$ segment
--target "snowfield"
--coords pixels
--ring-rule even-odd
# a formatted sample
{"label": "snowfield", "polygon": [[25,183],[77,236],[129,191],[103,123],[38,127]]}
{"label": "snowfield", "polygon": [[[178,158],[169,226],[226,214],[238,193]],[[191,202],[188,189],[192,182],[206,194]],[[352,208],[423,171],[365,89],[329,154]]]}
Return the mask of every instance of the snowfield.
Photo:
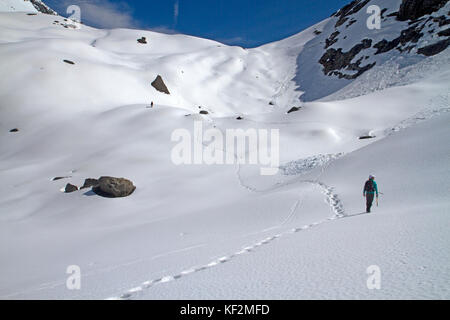
{"label": "snowfield", "polygon": [[[287,39],[249,50],[195,37],[124,29],[102,30],[83,25],[78,30],[62,17],[39,13],[18,1],[5,1],[0,7],[0,242],[0,299],[450,299],[450,103],[450,49],[429,57],[414,53],[371,55],[377,65],[354,80],[335,80],[323,74],[318,63],[324,40],[332,30],[337,18],[333,17]],[[280,171],[274,176],[260,176],[260,166],[247,164],[211,165],[175,165],[171,157],[175,144],[170,137],[179,128],[192,132],[199,121],[207,129],[279,130]],[[68,182],[80,187],[86,179],[104,176],[126,177],[138,187],[130,197],[117,199],[101,198],[88,189],[72,193],[61,192]],[[366,215],[362,188],[369,174],[375,174],[381,193],[379,206]],[[355,15],[356,23],[344,33],[347,39],[364,38],[365,9]],[[66,285],[68,265],[81,268],[81,290],[69,290]],[[367,268],[375,265],[381,269],[381,290],[367,289]],[[390,20],[386,33],[374,35],[377,41],[408,26],[407,21],[395,24]],[[171,95],[160,92],[150,85],[160,74]],[[380,1],[380,6],[389,7],[388,14],[397,9],[401,1]],[[427,33],[418,46],[429,44],[435,35]],[[354,44],[342,39],[336,44],[347,50]],[[449,3],[434,15],[438,16],[449,11]],[[136,42],[146,36],[147,45]],[[293,107],[300,110],[286,113]]]}

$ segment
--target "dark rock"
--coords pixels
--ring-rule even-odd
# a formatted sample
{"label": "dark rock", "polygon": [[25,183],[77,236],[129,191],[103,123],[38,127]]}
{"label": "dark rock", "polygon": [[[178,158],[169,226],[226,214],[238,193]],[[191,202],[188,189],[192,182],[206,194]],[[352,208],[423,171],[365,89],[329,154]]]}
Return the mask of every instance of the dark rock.
{"label": "dark rock", "polygon": [[19,132],[19,129],[15,128],[13,129],[12,129],[8,132],[13,133]]}
{"label": "dark rock", "polygon": [[438,36],[450,36],[450,28],[449,28],[447,29],[446,29],[442,31],[438,32]]}
{"label": "dark rock", "polygon": [[170,93],[163,80],[161,76],[159,74],[154,81],[151,84],[155,89],[161,92],[166,94],[170,94]]}
{"label": "dark rock", "polygon": [[446,38],[448,39],[442,40],[434,44],[424,47],[418,49],[418,53],[427,56],[432,56],[437,54],[445,50],[450,44],[450,38]]}
{"label": "dark rock", "polygon": [[291,114],[290,113],[299,111],[301,108],[297,107],[292,107],[287,113],[287,114]]}
{"label": "dark rock", "polygon": [[36,9],[38,11],[45,14],[56,15],[57,15],[57,13],[41,1],[35,0],[30,0],[30,1]]}
{"label": "dark rock", "polygon": [[332,45],[338,41],[338,40],[337,36],[341,33],[338,31],[334,31],[325,41],[325,49],[329,48]]}
{"label": "dark rock", "polygon": [[72,61],[68,60],[63,60],[65,63],[73,65],[76,64]]}
{"label": "dark rock", "polygon": [[320,35],[322,32],[323,31],[315,30],[314,31],[315,36],[316,35]]}
{"label": "dark rock", "polygon": [[398,17],[398,12],[394,12],[389,14],[388,13],[387,17]]}
{"label": "dark rock", "polygon": [[69,184],[66,185],[65,189],[65,193],[71,193],[77,191],[78,191],[78,187],[69,183]]}
{"label": "dark rock", "polygon": [[207,111],[203,110],[199,112],[201,113],[200,114],[204,115],[208,115],[210,113]]}
{"label": "dark rock", "polygon": [[438,17],[433,19],[433,22],[437,22],[439,25],[439,27],[443,27],[442,26],[450,24],[450,18],[447,18],[447,17],[443,15],[443,16]]}
{"label": "dark rock", "polygon": [[274,106],[275,104],[272,100],[271,102],[270,100],[269,105]]}
{"label": "dark rock", "polygon": [[80,189],[82,189],[94,187],[98,185],[99,184],[99,180],[97,179],[87,178],[89,179],[86,179],[83,185]]}
{"label": "dark rock", "polygon": [[138,43],[143,44],[147,44],[146,37],[142,37],[142,38],[137,40]]}
{"label": "dark rock", "polygon": [[110,198],[117,198],[126,197],[130,195],[134,192],[136,188],[131,181],[123,178],[105,177],[101,177],[98,181],[97,185],[92,188],[93,192],[100,196]]}
{"label": "dark rock", "polygon": [[410,20],[414,20],[423,16],[427,14],[430,14],[438,10],[444,6],[449,0],[403,0],[400,6],[398,16],[398,20],[403,21]]}
{"label": "dark rock", "polygon": [[355,19],[354,19],[350,20],[351,21],[347,24],[346,28],[350,27],[352,25],[358,21]]}
{"label": "dark rock", "polygon": [[401,32],[400,36],[390,41],[384,39],[373,46],[377,49],[376,55],[383,53],[388,52],[395,48],[396,48],[400,45],[404,46],[408,43],[412,42],[413,43],[417,43],[423,35],[422,31],[423,25],[420,27],[413,26]]}
{"label": "dark rock", "polygon": [[54,181],[58,181],[59,180],[71,178],[72,177],[66,176],[62,177],[56,177],[51,180]]}
{"label": "dark rock", "polygon": [[34,13],[27,13],[28,16],[35,16],[38,14]]}
{"label": "dark rock", "polygon": [[371,139],[376,138],[376,136],[363,136],[359,137],[360,140]]}
{"label": "dark rock", "polygon": [[[361,67],[360,65],[363,59],[363,57],[352,63],[353,58],[357,55],[363,50],[371,47],[372,40],[368,39],[364,39],[362,42],[354,46],[350,51],[346,52],[342,52],[342,48],[336,49],[338,50],[332,48],[328,49],[318,62],[323,66],[323,71],[325,75],[335,75],[340,78],[351,79],[355,79],[363,73],[375,66],[376,63],[371,64]],[[338,71],[343,69],[357,72],[351,75]]]}
{"label": "dark rock", "polygon": [[335,26],[336,28],[342,25],[349,19],[348,16],[352,15],[360,11],[364,6],[370,2],[370,0],[354,0],[349,4],[345,6],[337,12],[334,16],[339,18]]}
{"label": "dark rock", "polygon": [[244,119],[240,116],[235,119],[237,120],[242,120]]}

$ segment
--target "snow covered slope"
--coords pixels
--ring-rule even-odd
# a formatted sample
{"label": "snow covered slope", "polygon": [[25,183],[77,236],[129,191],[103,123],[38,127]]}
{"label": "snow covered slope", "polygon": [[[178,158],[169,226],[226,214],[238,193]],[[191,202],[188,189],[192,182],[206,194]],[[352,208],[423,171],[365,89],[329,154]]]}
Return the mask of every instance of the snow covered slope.
{"label": "snow covered slope", "polygon": [[[292,37],[254,49],[245,49],[195,37],[126,29],[98,30],[57,16],[19,12],[0,12],[0,180],[0,297],[9,299],[28,298],[341,298],[450,298],[448,216],[449,129],[450,57],[448,48],[427,56],[418,50],[446,39],[438,34],[447,27],[449,3],[412,21],[399,21],[392,13],[400,10],[401,1],[374,1],[355,1],[332,17]],[[224,133],[229,129],[279,129],[280,169],[275,176],[262,176],[256,165],[175,165],[171,158],[174,143],[170,140],[174,130],[185,129],[192,133],[200,121],[205,129],[217,129]],[[85,179],[107,175],[130,178],[138,188],[130,197],[119,199],[102,198],[87,190],[67,194],[59,191],[68,183],[81,186]],[[361,190],[366,177],[375,173],[384,196],[374,215],[351,216],[362,212],[364,205]],[[372,40],[370,48],[363,49],[345,65],[331,65],[330,74],[324,74],[321,56],[349,51],[366,38]],[[373,3],[385,8],[382,29],[374,31],[365,28],[367,7]],[[366,287],[366,268],[376,263],[383,272],[383,289],[374,293]],[[66,289],[66,268],[71,265],[81,266],[82,290]],[[411,24],[422,30],[416,41],[385,43],[396,39]],[[151,84],[160,75],[171,94],[158,91]],[[376,63],[350,80],[358,71],[353,63],[366,56],[357,68]],[[326,42],[337,29],[338,40],[325,49]],[[385,48],[395,47],[377,55],[375,45]],[[294,106],[301,109],[287,113]]]}
{"label": "snow covered slope", "polygon": [[56,15],[56,12],[49,7],[43,2],[40,0],[2,0],[0,3],[0,12],[24,12],[35,13],[40,12],[42,13]]}

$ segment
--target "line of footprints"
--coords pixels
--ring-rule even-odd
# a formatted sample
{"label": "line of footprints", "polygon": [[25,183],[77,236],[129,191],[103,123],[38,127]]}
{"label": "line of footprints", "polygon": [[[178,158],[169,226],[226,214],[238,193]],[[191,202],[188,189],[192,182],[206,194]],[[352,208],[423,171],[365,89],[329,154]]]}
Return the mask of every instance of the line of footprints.
{"label": "line of footprints", "polygon": [[135,298],[139,294],[148,289],[156,285],[171,282],[194,273],[209,269],[222,264],[228,262],[234,258],[242,255],[247,254],[284,236],[297,233],[301,231],[309,229],[322,224],[326,222],[335,220],[345,217],[345,212],[342,203],[339,199],[338,195],[333,192],[333,188],[329,187],[323,183],[311,181],[305,181],[305,182],[317,185],[322,189],[322,193],[326,196],[326,199],[334,214],[331,218],[326,219],[310,224],[268,237],[250,246],[248,246],[230,255],[224,256],[202,266],[194,267],[183,271],[178,274],[165,276],[157,279],[146,281],[136,287],[129,290],[117,297],[108,298],[107,300],[127,300]]}

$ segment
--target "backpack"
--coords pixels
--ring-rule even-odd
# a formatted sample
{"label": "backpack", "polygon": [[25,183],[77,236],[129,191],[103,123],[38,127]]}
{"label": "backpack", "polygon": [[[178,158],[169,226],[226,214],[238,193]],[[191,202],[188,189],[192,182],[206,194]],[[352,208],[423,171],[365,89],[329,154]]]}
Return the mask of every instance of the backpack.
{"label": "backpack", "polygon": [[375,189],[374,184],[372,180],[368,180],[365,184],[364,191],[369,192],[375,192]]}

